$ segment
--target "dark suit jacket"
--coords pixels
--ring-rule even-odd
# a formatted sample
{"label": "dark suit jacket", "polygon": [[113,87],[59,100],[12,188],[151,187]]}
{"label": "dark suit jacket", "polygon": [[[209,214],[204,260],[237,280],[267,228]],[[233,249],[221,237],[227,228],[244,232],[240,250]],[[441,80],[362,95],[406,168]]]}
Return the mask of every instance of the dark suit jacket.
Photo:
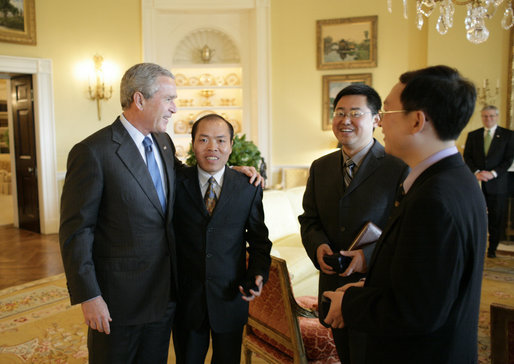
{"label": "dark suit jacket", "polygon": [[107,303],[114,325],[132,325],[156,321],[161,318],[177,286],[176,255],[172,227],[173,204],[175,196],[174,157],[174,146],[168,134],[153,135],[162,158],[164,171],[167,175],[167,211],[163,214],[156,191],[146,165],[132,139],[118,118],[113,124],[100,130],[73,147],[69,154],[66,177],[61,200],[61,222],[59,234],[62,256],[72,305],[101,295]]}
{"label": "dark suit jacket", "polygon": [[[268,238],[268,230],[264,223],[264,215],[262,203],[262,189],[249,184],[247,177],[229,168],[225,169],[222,191],[211,217],[207,212],[199,184],[197,167],[190,167],[177,171],[177,186],[174,223],[178,250],[180,299],[176,315],[184,328],[198,329],[208,314],[211,329],[217,332],[228,332],[238,330],[246,323],[248,315],[248,303],[242,299],[238,287],[246,277],[254,279],[256,275],[262,275],[267,280],[271,260],[270,253],[272,243]],[[246,268],[246,253],[248,249],[248,268]]]}
{"label": "dark suit jacket", "polygon": [[481,183],[484,191],[490,194],[507,194],[508,190],[508,175],[507,171],[513,162],[514,154],[514,133],[507,129],[498,126],[492,139],[490,147],[486,156],[484,153],[484,128],[477,129],[469,133],[466,142],[464,152],[464,160],[473,173],[479,170],[486,170],[488,171],[495,170],[498,176],[490,181]]}
{"label": "dark suit jacket", "polygon": [[367,333],[366,363],[477,363],[477,338],[479,306],[487,228],[484,198],[473,175],[466,166],[459,153],[441,160],[424,171],[416,180],[392,216],[380,239],[374,252],[364,288],[350,288],[344,293],[342,305],[343,318],[347,327],[361,330]]}
{"label": "dark suit jacket", "polygon": [[[303,201],[304,213],[299,216],[303,244],[314,265],[319,269],[316,253],[318,246],[327,242],[335,253],[343,249],[347,249],[357,234],[368,221],[372,221],[380,227],[384,228],[395,199],[396,191],[408,172],[407,165],[395,157],[386,154],[381,144],[375,141],[373,146],[364,158],[356,174],[351,183],[345,191],[344,187],[342,163],[342,154],[340,150],[322,157],[312,163]],[[327,275],[321,272],[319,284],[319,296],[325,290],[334,290],[338,287],[351,281],[356,281],[365,275],[356,273],[344,278],[337,275]],[[374,246],[365,249],[365,253],[368,263]]]}

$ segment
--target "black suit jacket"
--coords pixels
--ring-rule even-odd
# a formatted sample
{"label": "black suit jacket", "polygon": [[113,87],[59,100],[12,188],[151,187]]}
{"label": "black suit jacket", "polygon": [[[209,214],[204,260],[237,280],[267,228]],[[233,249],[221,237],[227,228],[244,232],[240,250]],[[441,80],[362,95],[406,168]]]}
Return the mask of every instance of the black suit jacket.
{"label": "black suit jacket", "polygon": [[[246,277],[254,279],[256,275],[262,275],[267,280],[271,260],[270,253],[272,243],[268,238],[268,230],[264,223],[264,215],[262,203],[262,189],[249,184],[246,176],[226,167],[221,194],[211,217],[207,212],[199,184],[197,167],[189,167],[177,171],[177,193],[174,222],[179,260],[179,277],[180,297],[177,318],[185,329],[198,329],[208,314],[210,326],[215,332],[228,332],[238,330],[246,323],[248,316],[248,303],[242,299],[238,287]],[[246,254],[248,250],[248,269],[246,265]]]}
{"label": "black suit jacket", "polygon": [[466,163],[473,173],[479,170],[496,171],[498,177],[486,182],[482,182],[482,187],[484,191],[490,194],[507,194],[508,190],[508,175],[507,171],[513,162],[514,154],[514,133],[507,129],[498,126],[492,139],[487,155],[484,152],[484,128],[477,129],[469,133],[466,142],[464,152],[464,158]]}
{"label": "black suit jacket", "polygon": [[[368,221],[372,221],[381,228],[384,228],[395,199],[396,191],[408,172],[408,166],[400,160],[385,153],[384,149],[380,143],[374,140],[374,144],[363,160],[354,178],[346,191],[344,187],[341,149],[320,158],[312,163],[303,201],[304,213],[299,216],[303,244],[314,265],[319,269],[316,253],[318,246],[327,242],[335,253],[343,249],[347,249],[357,234]],[[365,275],[357,273],[345,278],[336,275],[326,275],[321,271],[319,285],[319,296],[325,290],[334,290],[344,284],[359,279]],[[370,246],[364,250],[368,263],[374,246]]]}
{"label": "black suit jacket", "polygon": [[174,146],[168,134],[154,134],[157,148],[161,155],[167,183],[167,211],[163,212],[154,186],[146,165],[135,144],[118,118],[113,124],[102,129],[74,146],[69,154],[66,177],[61,200],[61,219],[59,235],[63,261],[72,305],[101,295],[107,303],[114,325],[132,325],[156,321],[161,318],[177,287],[176,255],[172,227],[173,204],[175,197]]}
{"label": "black suit jacket", "polygon": [[459,153],[441,160],[424,171],[416,180],[392,216],[379,241],[373,255],[364,288],[350,288],[344,293],[342,305],[343,319],[347,327],[361,330],[367,333],[366,363],[477,363],[477,338],[479,307],[484,256],[487,232],[485,201],[474,176],[466,166]]}

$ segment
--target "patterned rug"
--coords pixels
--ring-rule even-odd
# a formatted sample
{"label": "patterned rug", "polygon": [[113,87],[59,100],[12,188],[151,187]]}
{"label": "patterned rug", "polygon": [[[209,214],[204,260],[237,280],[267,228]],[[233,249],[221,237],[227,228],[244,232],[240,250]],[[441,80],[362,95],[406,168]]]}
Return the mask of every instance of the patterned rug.
{"label": "patterned rug", "polygon": [[[0,364],[12,363],[87,363],[87,330],[83,322],[80,306],[70,306],[64,276],[60,274],[52,277],[5,289],[0,291]],[[482,291],[479,327],[479,363],[490,363],[490,304],[494,302],[514,306],[514,256],[498,255],[497,259],[486,259]],[[175,363],[171,351],[169,363]]]}

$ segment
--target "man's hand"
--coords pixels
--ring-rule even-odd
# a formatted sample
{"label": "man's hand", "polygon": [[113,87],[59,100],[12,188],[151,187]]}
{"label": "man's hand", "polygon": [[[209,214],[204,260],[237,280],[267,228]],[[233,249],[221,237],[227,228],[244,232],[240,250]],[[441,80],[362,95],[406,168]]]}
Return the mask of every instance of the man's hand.
{"label": "man's hand", "polygon": [[483,170],[478,172],[475,175],[478,181],[486,182],[490,180],[495,178],[492,172]]}
{"label": "man's hand", "polygon": [[253,166],[232,166],[231,168],[250,177],[249,183],[252,184],[252,183],[256,186],[261,185],[264,190],[265,186],[265,181],[264,179],[257,171]]}
{"label": "man's hand", "polygon": [[242,294],[242,299],[249,302],[256,298],[256,297],[260,296],[262,290],[263,284],[263,276],[259,275],[257,275],[255,280],[255,284],[258,288],[258,290],[257,291],[250,289],[249,291],[251,294],[251,296],[246,296],[246,294],[242,286],[239,286],[239,289]]}
{"label": "man's hand", "polygon": [[107,306],[105,302],[101,296],[82,303],[81,305],[86,325],[87,325],[92,329],[106,334],[110,334],[110,326],[109,324],[112,320]]}
{"label": "man's hand", "polygon": [[331,300],[330,308],[328,313],[324,320],[324,322],[331,326],[333,328],[344,328],[344,322],[341,309],[341,304],[344,296],[344,292],[324,291],[323,295]]}
{"label": "man's hand", "polygon": [[352,257],[352,259],[348,267],[340,276],[346,277],[353,273],[353,272],[366,273],[367,269],[366,260],[362,249],[352,251],[339,251],[343,256]]}
{"label": "man's hand", "polygon": [[323,257],[325,255],[330,255],[334,253],[328,244],[321,244],[317,249],[317,258],[320,268],[323,273],[331,275],[336,273],[331,266],[328,265],[324,262]]}
{"label": "man's hand", "polygon": [[362,280],[361,281],[350,283],[344,285],[336,289],[337,292],[345,292],[348,288],[353,287],[363,287],[365,282],[366,281]]}

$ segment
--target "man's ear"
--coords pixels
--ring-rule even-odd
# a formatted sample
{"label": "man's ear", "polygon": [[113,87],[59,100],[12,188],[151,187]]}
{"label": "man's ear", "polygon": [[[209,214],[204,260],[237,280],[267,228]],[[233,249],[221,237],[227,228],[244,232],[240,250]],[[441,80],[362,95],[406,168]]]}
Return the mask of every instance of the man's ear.
{"label": "man's ear", "polygon": [[428,117],[424,111],[420,110],[416,110],[416,111],[411,112],[412,116],[411,125],[411,130],[412,134],[415,134],[424,130],[426,124],[429,120]]}
{"label": "man's ear", "polygon": [[143,110],[144,100],[145,100],[143,95],[141,92],[137,91],[136,91],[133,96],[133,101],[136,106],[139,110]]}

